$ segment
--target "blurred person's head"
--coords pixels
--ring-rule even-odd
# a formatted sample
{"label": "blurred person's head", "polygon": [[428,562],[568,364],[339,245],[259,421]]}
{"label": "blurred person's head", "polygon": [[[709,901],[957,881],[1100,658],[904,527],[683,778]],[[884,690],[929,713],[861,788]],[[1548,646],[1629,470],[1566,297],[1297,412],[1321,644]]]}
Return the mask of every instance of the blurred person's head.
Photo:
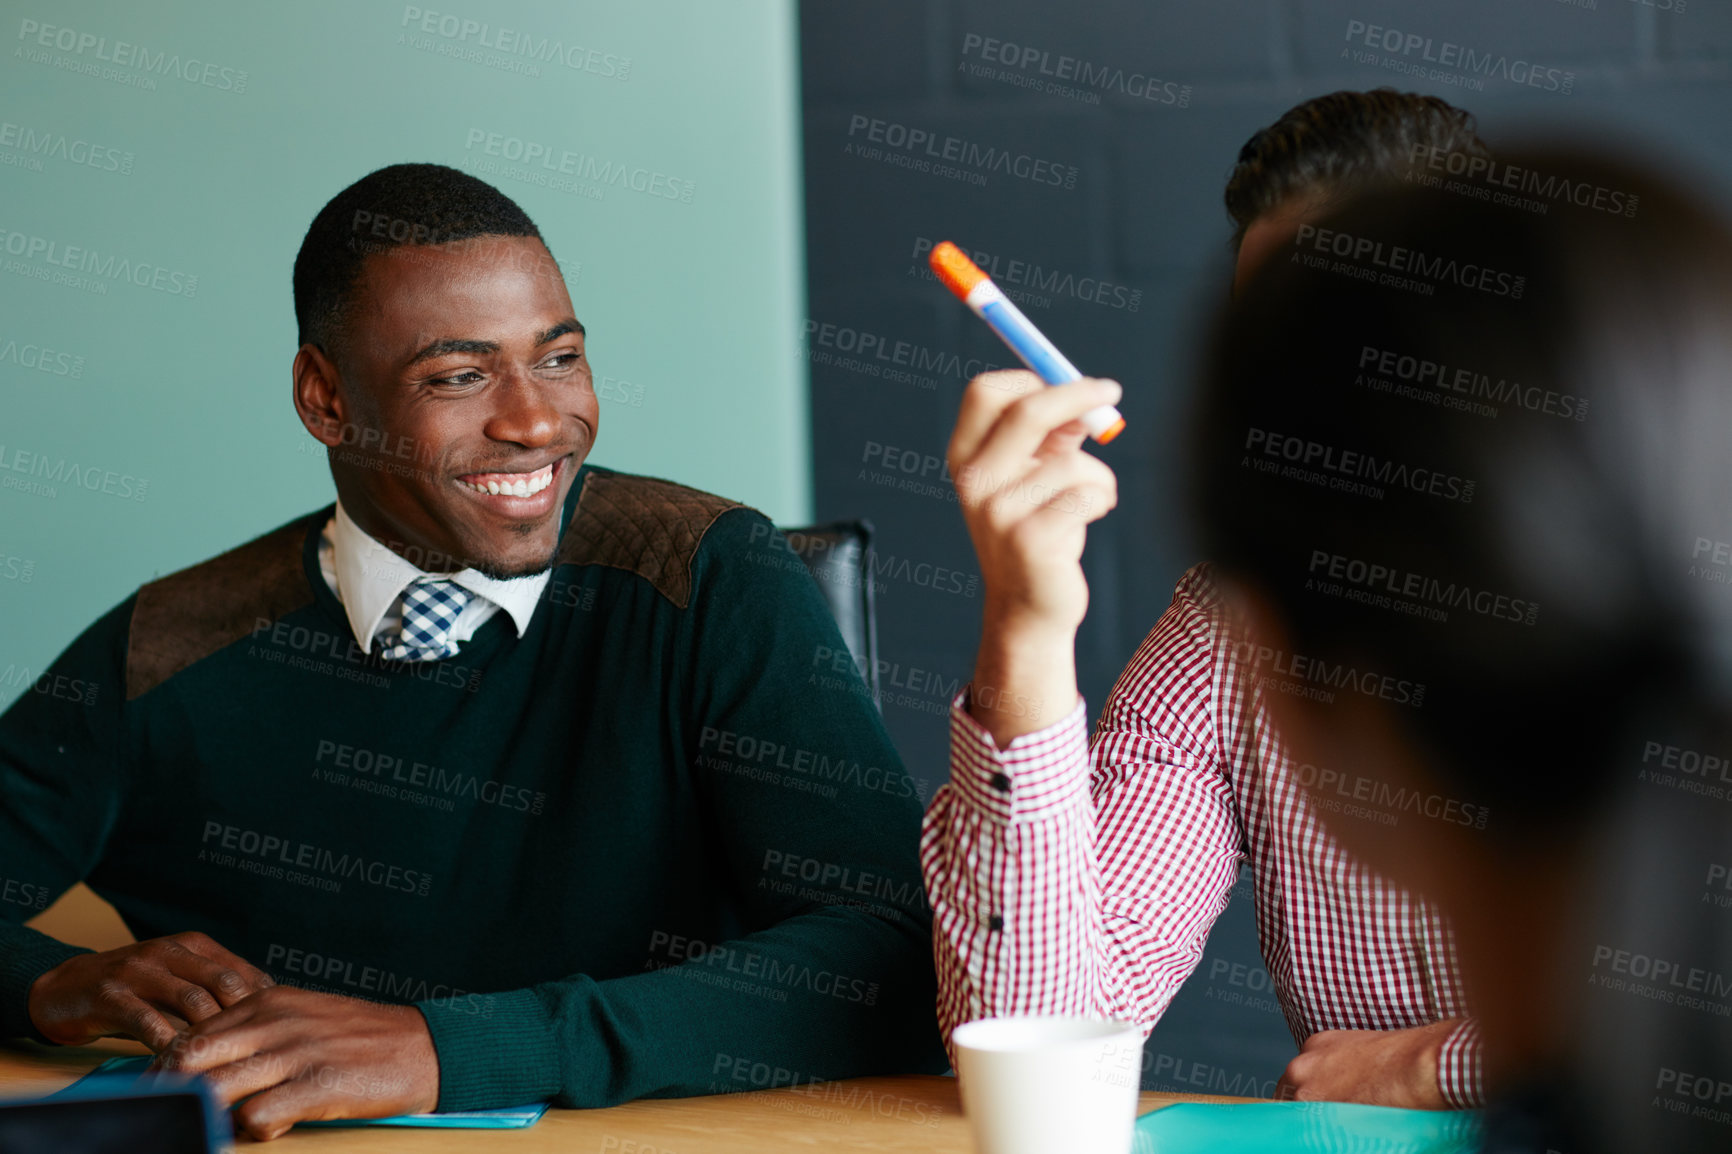
{"label": "blurred person's head", "polygon": [[1302,222],[1326,212],[1330,205],[1363,190],[1401,182],[1432,156],[1488,157],[1489,151],[1477,135],[1473,116],[1437,97],[1385,88],[1368,91],[1340,91],[1313,98],[1288,110],[1274,123],[1254,133],[1241,149],[1224,191],[1225,206],[1235,228],[1230,242],[1236,258],[1235,284],[1242,283],[1267,254],[1287,241]]}
{"label": "blurred person's head", "polygon": [[1557,150],[1499,157],[1513,168],[1591,191],[1538,212],[1458,191],[1383,187],[1304,226],[1242,286],[1214,336],[1202,385],[1194,474],[1201,531],[1257,638],[1252,657],[1268,709],[1294,754],[1370,808],[1319,795],[1319,816],[1350,853],[1390,878],[1441,901],[1454,922],[1494,1089],[1546,1074],[1568,1084],[1607,1149],[1665,1136],[1668,1149],[1711,1148],[1732,1129],[1691,1113],[1732,1078],[1732,918],[1703,887],[1732,857],[1732,792],[1709,774],[1732,744],[1732,416],[1732,234],[1691,195],[1647,170],[1594,156]]}
{"label": "blurred person's head", "polygon": [[429,572],[472,567],[501,579],[548,569],[558,542],[563,502],[595,438],[599,415],[585,348],[585,336],[557,265],[527,213],[497,189],[459,170],[432,164],[398,164],[373,172],[337,194],[316,214],[294,262],[293,289],[300,344],[294,368],[296,408],[309,431],[327,446],[333,478],[344,509],[359,527]]}

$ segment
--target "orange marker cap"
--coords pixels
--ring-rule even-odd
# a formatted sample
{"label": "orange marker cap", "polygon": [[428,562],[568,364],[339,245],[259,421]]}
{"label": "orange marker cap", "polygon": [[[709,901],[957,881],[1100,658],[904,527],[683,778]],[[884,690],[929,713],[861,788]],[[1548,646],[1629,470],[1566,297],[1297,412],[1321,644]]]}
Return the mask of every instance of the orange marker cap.
{"label": "orange marker cap", "polygon": [[963,299],[981,282],[988,279],[987,275],[960,249],[950,241],[942,241],[934,247],[929,256],[929,265],[939,280],[958,298]]}

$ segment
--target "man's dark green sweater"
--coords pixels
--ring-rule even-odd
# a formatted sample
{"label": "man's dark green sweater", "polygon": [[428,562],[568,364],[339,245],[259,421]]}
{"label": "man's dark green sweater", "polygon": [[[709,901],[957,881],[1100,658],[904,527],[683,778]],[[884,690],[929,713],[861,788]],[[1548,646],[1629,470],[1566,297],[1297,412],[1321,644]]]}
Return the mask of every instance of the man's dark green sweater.
{"label": "man's dark green sweater", "polygon": [[77,951],[21,924],[81,878],[113,904],[140,940],[197,929],[288,984],[419,1006],[440,1057],[441,1110],[547,1100],[577,1107],[746,1087],[739,1069],[773,1069],[795,1079],[942,1069],[927,913],[916,857],[921,804],[862,683],[834,674],[845,644],[805,566],[757,511],[668,482],[585,468],[574,483],[558,554],[544,597],[522,637],[501,611],[446,661],[400,665],[364,655],[319,568],[317,548],[328,507],[210,561],[146,585],[85,632],[0,719],[0,1036],[38,1037],[26,1012],[30,983]]}

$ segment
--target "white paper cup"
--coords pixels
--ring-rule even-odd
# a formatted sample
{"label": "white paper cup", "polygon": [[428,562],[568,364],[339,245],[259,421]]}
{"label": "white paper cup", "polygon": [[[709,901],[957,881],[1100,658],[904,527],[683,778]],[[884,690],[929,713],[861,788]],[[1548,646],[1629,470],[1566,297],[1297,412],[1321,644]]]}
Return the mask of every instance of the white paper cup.
{"label": "white paper cup", "polygon": [[1142,1035],[1130,1022],[1032,1016],[983,1019],[960,1025],[953,1034],[962,1101],[978,1154],[1126,1154],[1131,1150],[1141,1070]]}

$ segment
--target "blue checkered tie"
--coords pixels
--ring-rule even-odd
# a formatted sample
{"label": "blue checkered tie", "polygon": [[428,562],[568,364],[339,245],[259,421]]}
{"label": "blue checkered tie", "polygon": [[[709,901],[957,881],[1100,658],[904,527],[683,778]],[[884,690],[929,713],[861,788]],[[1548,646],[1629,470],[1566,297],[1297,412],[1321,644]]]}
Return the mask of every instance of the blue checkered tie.
{"label": "blue checkered tie", "polygon": [[387,631],[380,654],[384,659],[396,661],[427,661],[440,660],[456,655],[458,646],[449,633],[473,594],[451,581],[433,577],[420,577],[408,586],[399,599],[401,625],[394,635]]}

